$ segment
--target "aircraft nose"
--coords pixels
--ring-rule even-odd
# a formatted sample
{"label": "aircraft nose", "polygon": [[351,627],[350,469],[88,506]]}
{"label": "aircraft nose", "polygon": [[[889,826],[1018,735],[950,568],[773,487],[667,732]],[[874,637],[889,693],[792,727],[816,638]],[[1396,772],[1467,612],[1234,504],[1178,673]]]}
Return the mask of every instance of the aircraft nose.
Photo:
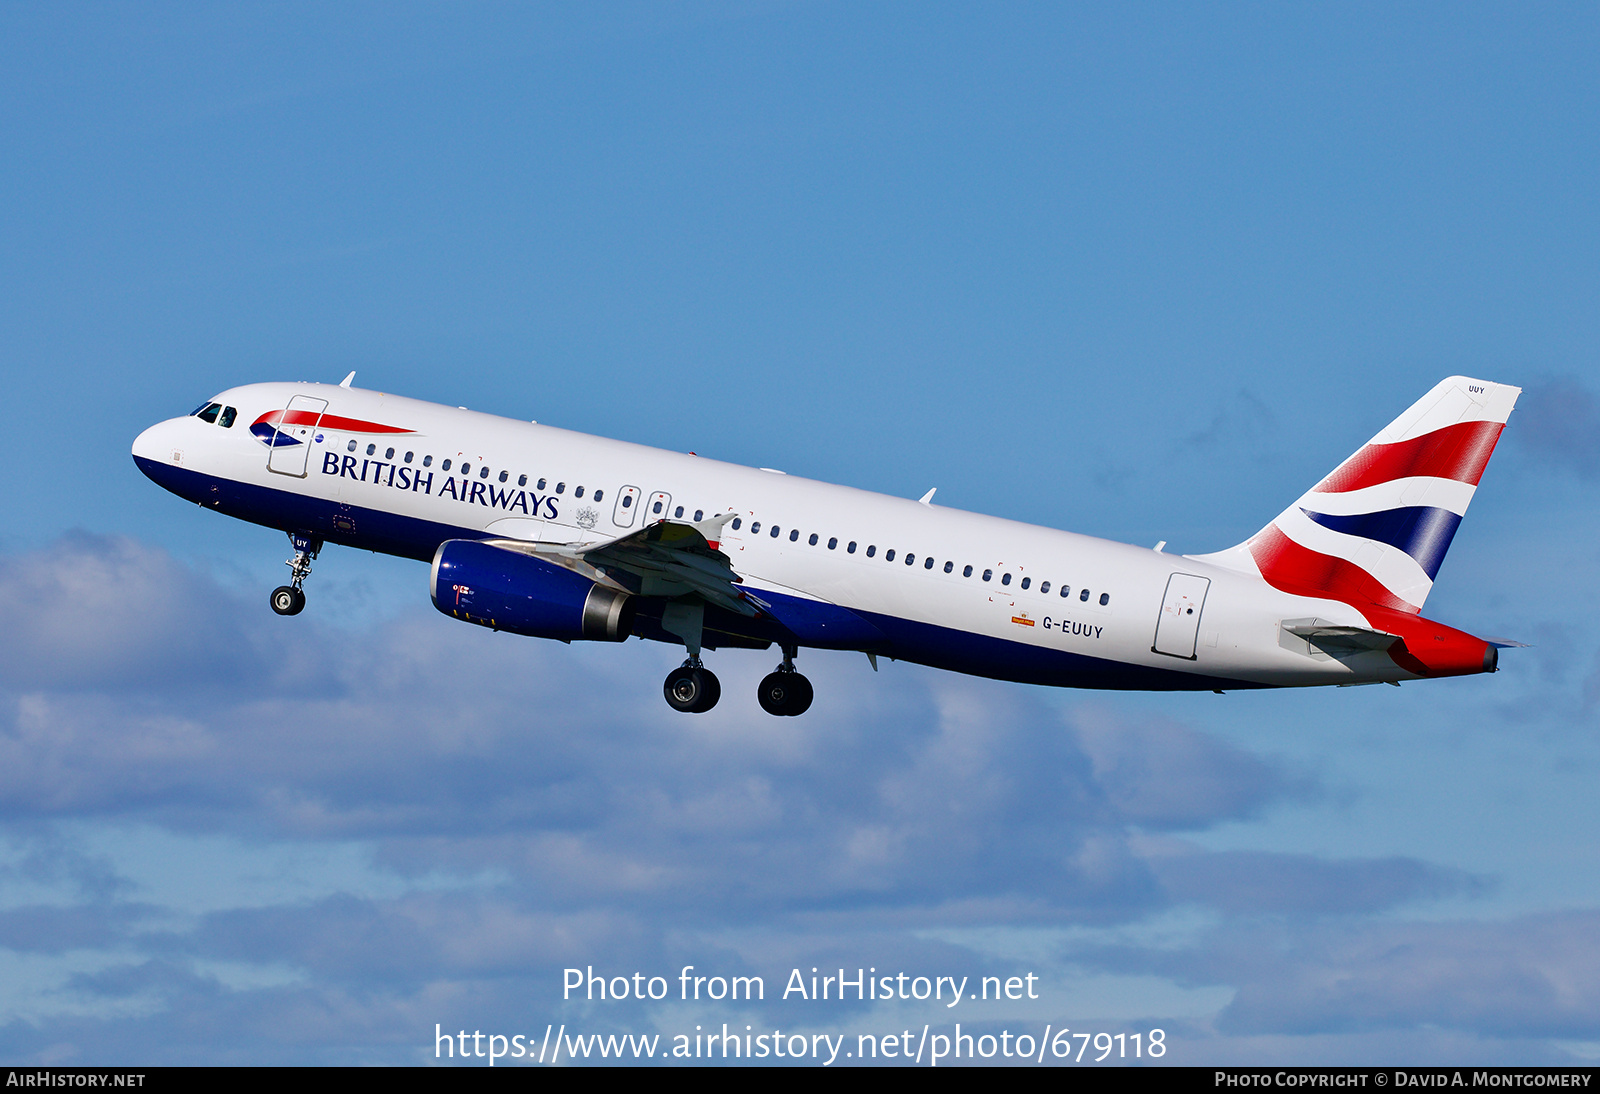
{"label": "aircraft nose", "polygon": [[181,462],[181,445],[175,444],[174,425],[178,418],[157,423],[144,430],[134,440],[131,451],[136,463],[148,475],[148,464],[171,464]]}

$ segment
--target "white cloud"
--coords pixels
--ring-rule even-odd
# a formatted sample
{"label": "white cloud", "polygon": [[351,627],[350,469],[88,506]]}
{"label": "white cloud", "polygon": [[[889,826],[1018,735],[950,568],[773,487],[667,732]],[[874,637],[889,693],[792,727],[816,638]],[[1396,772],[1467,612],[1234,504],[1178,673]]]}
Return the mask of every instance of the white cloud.
{"label": "white cloud", "polygon": [[[551,986],[565,965],[658,969],[713,960],[780,978],[788,962],[938,962],[951,968],[1023,967],[980,943],[914,932],[1131,927],[1183,905],[1222,919],[1186,944],[1070,939],[1040,959],[1059,989],[1099,985],[1119,1016],[1137,1014],[1137,998],[1223,1006],[1219,1037],[1432,1020],[1517,1033],[1484,1010],[1372,1009],[1388,981],[1370,944],[1294,941],[1277,960],[1250,951],[1237,924],[1342,922],[1475,884],[1468,876],[1399,856],[1375,860],[1201,849],[1182,837],[1317,794],[1314,781],[1185,724],[1123,713],[1105,700],[1058,709],[1030,690],[895,665],[876,675],[842,654],[807,657],[820,699],[805,719],[775,720],[740,700],[767,666],[760,655],[722,658],[724,705],[701,719],[670,715],[654,682],[676,655],[650,646],[572,648],[484,632],[423,613],[336,632],[307,617],[284,623],[193,570],[139,544],[81,536],[3,566],[6,631],[78,670],[10,672],[0,694],[0,812],[21,827],[0,876],[0,948],[58,964],[12,1012],[58,1016],[0,1034],[11,1058],[83,1058],[62,1045],[162,1042],[173,1059],[395,1059],[436,1021],[530,1020],[555,1013]],[[1534,1010],[1554,1030],[1591,1006],[1579,983]],[[149,652],[153,640],[201,628],[184,659]],[[1438,953],[1493,949],[1493,935],[1456,931]],[[1417,1000],[1428,996],[1428,962],[1418,960],[1402,977]],[[1505,979],[1535,959],[1527,950],[1504,954]],[[84,1007],[51,1010],[47,999],[70,997]],[[1323,986],[1355,969],[1343,994]],[[1549,936],[1575,945],[1578,926]]]}

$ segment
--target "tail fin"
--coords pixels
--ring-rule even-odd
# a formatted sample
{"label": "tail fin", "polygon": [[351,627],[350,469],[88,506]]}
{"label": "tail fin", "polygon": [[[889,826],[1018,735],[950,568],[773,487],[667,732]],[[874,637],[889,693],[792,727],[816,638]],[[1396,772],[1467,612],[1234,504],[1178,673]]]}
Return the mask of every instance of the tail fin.
{"label": "tail fin", "polygon": [[1420,611],[1521,388],[1457,376],[1445,379],[1247,542],[1207,559],[1233,568],[1254,569],[1271,585],[1286,592],[1377,606],[1414,614]]}

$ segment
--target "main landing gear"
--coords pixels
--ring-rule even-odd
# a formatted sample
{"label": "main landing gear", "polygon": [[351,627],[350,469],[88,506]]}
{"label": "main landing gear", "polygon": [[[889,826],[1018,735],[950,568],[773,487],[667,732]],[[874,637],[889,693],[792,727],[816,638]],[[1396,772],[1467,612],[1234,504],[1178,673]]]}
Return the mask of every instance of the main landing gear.
{"label": "main landing gear", "polygon": [[720,699],[721,689],[719,679],[708,669],[704,668],[698,657],[691,657],[680,667],[668,675],[664,684],[664,694],[668,704],[678,711],[692,713],[703,713],[712,709]]}
{"label": "main landing gear", "polygon": [[295,551],[294,557],[284,563],[291,568],[291,581],[289,585],[280,586],[273,590],[270,599],[272,610],[277,614],[285,616],[297,615],[305,608],[306,598],[302,588],[304,580],[311,572],[311,561],[317,557],[323,544],[322,540],[291,533],[290,538]]}
{"label": "main landing gear", "polygon": [[[674,602],[666,605],[661,620],[662,629],[682,639],[688,656],[685,662],[667,676],[663,688],[666,701],[675,710],[690,713],[703,713],[712,709],[720,699],[721,687],[717,677],[701,663],[700,655],[703,632],[703,604]],[[783,660],[777,670],[765,677],[758,688],[758,700],[763,709],[774,716],[793,716],[804,713],[813,701],[813,690],[809,681],[794,669],[797,646],[785,645],[783,649]]]}
{"label": "main landing gear", "polygon": [[720,683],[715,675],[703,666],[700,657],[703,629],[704,606],[696,603],[671,602],[664,607],[661,624],[663,629],[683,640],[688,655],[685,663],[667,676],[663,688],[667,703],[675,710],[691,713],[703,713],[712,709],[720,699],[721,691]]}
{"label": "main landing gear", "polygon": [[758,687],[758,702],[767,713],[777,716],[797,716],[805,712],[811,705],[814,695],[812,685],[806,677],[796,671],[793,662],[797,650],[793,647],[784,647],[784,660],[776,670],[763,678]]}

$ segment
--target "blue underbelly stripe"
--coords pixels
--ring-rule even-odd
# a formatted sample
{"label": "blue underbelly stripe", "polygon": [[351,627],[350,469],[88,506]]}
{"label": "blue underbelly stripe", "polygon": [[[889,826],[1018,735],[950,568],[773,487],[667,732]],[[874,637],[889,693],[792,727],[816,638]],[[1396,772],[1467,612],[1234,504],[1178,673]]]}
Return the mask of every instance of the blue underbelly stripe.
{"label": "blue underbelly stripe", "polygon": [[[851,609],[849,613],[877,630],[859,635],[882,656],[971,675],[1030,684],[1097,689],[1172,691],[1244,690],[1269,686],[1239,680],[1130,664],[1046,646],[1034,645],[891,616]],[[336,544],[431,562],[440,544],[446,540],[495,538],[485,532],[212,476],[135,456],[139,468],[155,483],[179,496],[232,517],[288,532],[305,532]],[[818,615],[819,605],[780,593],[762,590],[761,597],[772,602],[779,621],[787,614],[796,622]],[[859,648],[839,645],[811,618],[807,627],[822,648]],[[708,610],[708,625],[713,614],[735,627],[737,616]],[[754,635],[780,642],[786,635],[776,631]],[[822,623],[839,623],[824,612]]]}

